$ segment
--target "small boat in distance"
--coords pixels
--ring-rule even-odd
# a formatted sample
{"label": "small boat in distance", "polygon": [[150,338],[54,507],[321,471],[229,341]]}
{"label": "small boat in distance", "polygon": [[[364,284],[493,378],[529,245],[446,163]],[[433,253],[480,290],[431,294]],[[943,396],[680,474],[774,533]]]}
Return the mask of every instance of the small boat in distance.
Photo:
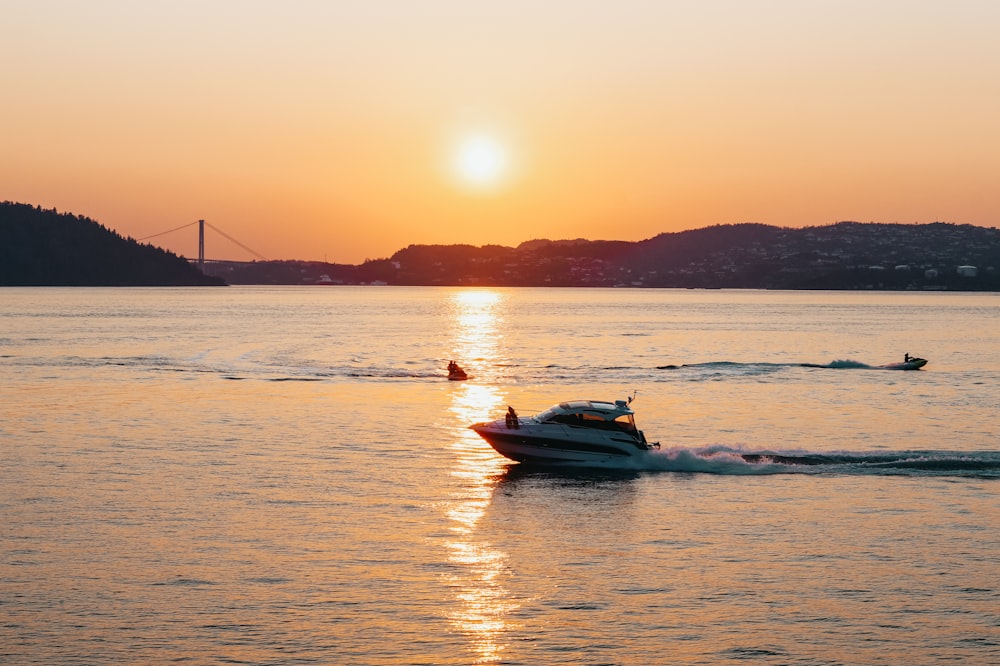
{"label": "small boat in distance", "polygon": [[460,381],[468,379],[468,374],[453,360],[448,363],[448,379],[452,381]]}
{"label": "small boat in distance", "polygon": [[927,364],[927,360],[918,357],[914,357],[906,353],[903,362],[886,364],[887,365],[881,366],[886,369],[905,370],[918,370]]}
{"label": "small boat in distance", "polygon": [[630,405],[631,399],[610,401],[576,400],[559,403],[536,415],[528,417],[519,417],[513,407],[509,407],[504,418],[469,426],[503,456],[522,463],[549,465],[601,465],[644,456],[660,445],[648,443],[642,431],[637,429]]}

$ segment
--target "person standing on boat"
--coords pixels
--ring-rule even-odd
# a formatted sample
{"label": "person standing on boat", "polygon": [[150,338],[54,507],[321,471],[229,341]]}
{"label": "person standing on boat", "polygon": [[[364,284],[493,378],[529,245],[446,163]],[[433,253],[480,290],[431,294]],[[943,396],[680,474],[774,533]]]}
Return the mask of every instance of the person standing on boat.
{"label": "person standing on boat", "polygon": [[520,428],[520,426],[517,413],[512,406],[508,406],[508,410],[505,419],[507,427],[511,429],[516,429]]}

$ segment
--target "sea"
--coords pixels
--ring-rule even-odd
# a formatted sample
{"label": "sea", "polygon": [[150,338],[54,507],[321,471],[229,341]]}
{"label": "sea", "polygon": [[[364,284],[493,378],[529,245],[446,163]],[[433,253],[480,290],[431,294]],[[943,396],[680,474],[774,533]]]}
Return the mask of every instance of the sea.
{"label": "sea", "polygon": [[[766,664],[815,665],[1000,663],[1000,293],[303,286],[204,288],[0,288],[0,664],[413,664]],[[587,469],[536,469],[501,458],[467,426],[502,416],[510,404],[524,417],[567,399],[630,399],[640,429],[661,448],[637,464]],[[906,353],[929,360],[921,371],[887,370]],[[456,360],[471,376],[466,382],[447,381],[447,361]]]}

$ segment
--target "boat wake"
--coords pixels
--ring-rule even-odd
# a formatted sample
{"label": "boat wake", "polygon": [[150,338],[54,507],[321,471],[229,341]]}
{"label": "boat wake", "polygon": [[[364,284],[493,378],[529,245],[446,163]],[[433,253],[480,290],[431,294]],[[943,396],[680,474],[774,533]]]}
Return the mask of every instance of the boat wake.
{"label": "boat wake", "polygon": [[894,370],[917,369],[916,367],[908,367],[903,363],[880,365],[874,365],[850,359],[837,359],[824,364],[818,363],[772,363],[766,362],[748,363],[721,361],[675,365],[666,365],[656,366],[656,370],[691,371],[703,375],[723,376],[756,375],[772,373],[792,368],[806,368],[848,370],[852,369],[869,370]]}
{"label": "boat wake", "polygon": [[[398,366],[374,364],[367,364],[362,361],[336,366],[289,362],[283,359],[257,358],[250,355],[236,358],[209,358],[208,354],[192,358],[174,358],[154,355],[142,356],[107,356],[92,358],[74,356],[56,357],[48,365],[72,367],[114,367],[156,373],[196,373],[208,375],[218,375],[229,380],[255,380],[278,382],[315,382],[346,378],[356,380],[428,380],[439,381],[448,375],[442,370],[431,366],[436,360],[424,363],[402,364]],[[38,364],[36,360],[26,359],[24,364]]]}
{"label": "boat wake", "polygon": [[623,461],[629,470],[742,475],[804,474],[953,477],[1000,479],[1000,452],[905,451],[883,452],[826,452],[763,450],[737,448],[719,445],[699,448],[677,447],[665,448],[635,460]]}
{"label": "boat wake", "polygon": [[885,369],[881,366],[874,366],[857,361],[846,359],[844,360],[835,360],[825,364],[801,363],[796,365],[803,367],[827,369]]}
{"label": "boat wake", "polygon": [[[325,364],[312,359],[301,359],[280,354],[269,354],[255,350],[233,356],[206,350],[194,356],[147,355],[86,357],[71,355],[42,359],[7,355],[9,365],[68,367],[112,367],[141,372],[213,374],[236,380],[291,381],[325,381],[345,379],[351,381],[424,381],[437,382],[448,377],[438,358],[426,358],[394,363],[353,357],[340,364]],[[582,376],[591,377],[595,372],[634,380],[633,371],[641,371],[643,381],[718,381],[769,376],[804,369],[842,369],[891,370],[908,369],[901,364],[872,365],[852,360],[835,360],[825,364],[715,361],[676,365],[657,365],[654,370],[624,366],[595,367],[590,365],[570,366],[548,365],[539,367],[525,366],[510,363],[482,364],[478,376],[467,376],[478,381],[533,381],[541,379],[555,383],[578,382]]]}

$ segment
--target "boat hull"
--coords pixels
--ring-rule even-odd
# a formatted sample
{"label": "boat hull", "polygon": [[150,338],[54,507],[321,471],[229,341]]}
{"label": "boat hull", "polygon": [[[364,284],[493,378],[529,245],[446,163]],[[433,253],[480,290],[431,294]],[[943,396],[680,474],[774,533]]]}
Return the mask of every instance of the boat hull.
{"label": "boat hull", "polygon": [[624,436],[613,438],[592,437],[585,432],[578,433],[566,432],[553,433],[553,428],[547,428],[548,432],[539,432],[528,427],[509,428],[502,422],[474,424],[471,428],[485,440],[501,455],[517,462],[540,465],[608,465],[647,455],[649,447],[635,440]]}
{"label": "boat hull", "polygon": [[882,366],[886,369],[901,370],[918,370],[927,364],[927,360],[920,358],[914,358],[905,362],[889,364]]}

